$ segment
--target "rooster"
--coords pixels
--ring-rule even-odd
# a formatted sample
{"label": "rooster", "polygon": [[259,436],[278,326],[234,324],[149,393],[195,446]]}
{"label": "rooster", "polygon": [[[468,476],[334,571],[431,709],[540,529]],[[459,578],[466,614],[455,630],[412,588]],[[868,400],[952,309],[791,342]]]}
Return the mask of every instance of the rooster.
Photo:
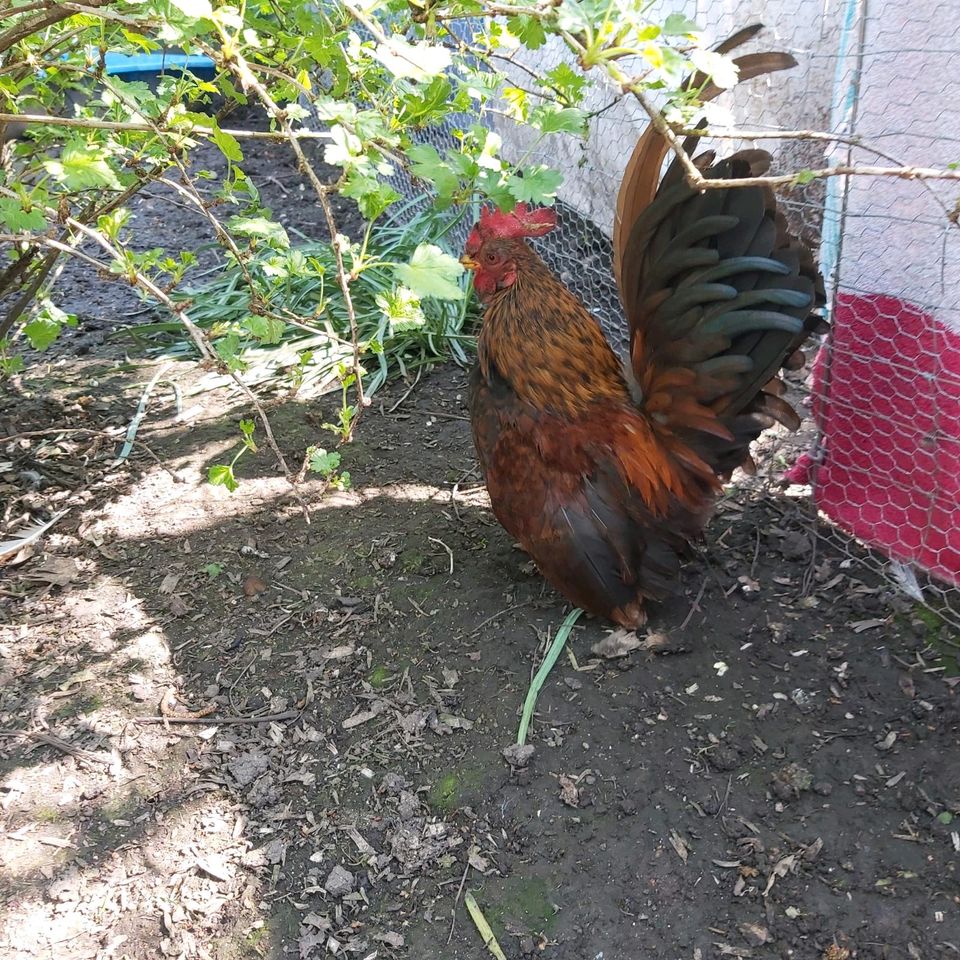
{"label": "rooster", "polygon": [[[462,264],[474,272],[474,287],[486,306],[471,380],[470,411],[474,441],[495,515],[535,562],[544,577],[574,604],[630,630],[645,624],[647,601],[665,599],[677,581],[680,562],[705,526],[723,481],[739,466],[752,467],[748,446],[775,420],[795,430],[800,420],[783,397],[780,369],[803,365],[802,344],[822,323],[814,311],[823,301],[823,285],[810,252],[791,234],[771,190],[761,185],[697,192],[686,183],[678,160],[659,179],[668,144],[650,125],[634,149],[619,192],[613,242],[613,267],[630,332],[628,355],[623,361],[609,344],[597,320],[545,264],[526,240],[544,236],[558,225],[554,210],[518,204],[511,213],[484,209],[467,239]],[[738,179],[763,175],[770,163],[769,153],[744,149],[721,161],[708,151],[693,160],[708,178]],[[737,59],[741,80],[796,65],[790,55],[766,52]],[[756,34],[759,25],[739,32],[715,49],[725,54]],[[707,100],[720,92],[698,75],[690,80]],[[691,157],[698,141],[690,137],[683,146]]]}

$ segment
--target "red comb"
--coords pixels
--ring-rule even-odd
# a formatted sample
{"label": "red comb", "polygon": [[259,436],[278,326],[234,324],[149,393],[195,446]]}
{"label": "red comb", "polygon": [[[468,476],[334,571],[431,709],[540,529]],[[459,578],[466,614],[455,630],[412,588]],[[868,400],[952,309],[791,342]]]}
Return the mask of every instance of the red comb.
{"label": "red comb", "polygon": [[509,238],[536,237],[542,236],[554,229],[557,223],[556,213],[553,209],[545,207],[531,209],[523,202],[517,204],[512,212],[504,213],[494,208],[483,208],[477,227],[485,239],[496,237]]}

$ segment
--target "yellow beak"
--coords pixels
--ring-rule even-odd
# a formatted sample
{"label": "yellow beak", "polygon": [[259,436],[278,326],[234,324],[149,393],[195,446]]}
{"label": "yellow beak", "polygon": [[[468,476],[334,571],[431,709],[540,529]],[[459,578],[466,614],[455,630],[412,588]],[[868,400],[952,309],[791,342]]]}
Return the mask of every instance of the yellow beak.
{"label": "yellow beak", "polygon": [[478,269],[480,265],[478,261],[472,257],[466,254],[465,254],[459,259],[462,266],[469,270],[474,270]]}

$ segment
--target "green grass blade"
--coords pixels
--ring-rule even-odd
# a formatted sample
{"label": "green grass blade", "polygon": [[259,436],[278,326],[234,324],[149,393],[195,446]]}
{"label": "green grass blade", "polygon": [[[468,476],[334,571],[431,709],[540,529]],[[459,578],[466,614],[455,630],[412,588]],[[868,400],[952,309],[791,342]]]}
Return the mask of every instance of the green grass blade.
{"label": "green grass blade", "polygon": [[498,960],[507,960],[490,926],[472,893],[469,889],[464,895],[464,902],[471,917],[488,951]]}
{"label": "green grass blade", "polygon": [[565,619],[558,631],[555,638],[542,663],[534,676],[529,688],[524,704],[517,736],[517,744],[521,746],[525,744],[530,724],[538,695],[547,677],[551,671],[568,639],[574,625],[583,612],[581,608],[575,608]]}

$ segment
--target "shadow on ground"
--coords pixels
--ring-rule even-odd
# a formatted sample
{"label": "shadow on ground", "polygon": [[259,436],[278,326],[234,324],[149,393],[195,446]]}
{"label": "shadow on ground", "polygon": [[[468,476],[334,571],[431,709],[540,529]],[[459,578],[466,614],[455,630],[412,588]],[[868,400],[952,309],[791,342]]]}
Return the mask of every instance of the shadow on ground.
{"label": "shadow on ground", "polygon": [[[487,953],[461,902],[471,890],[509,958],[944,957],[960,952],[957,881],[960,768],[943,760],[956,752],[960,717],[939,649],[939,628],[842,555],[816,544],[804,505],[747,482],[722,503],[701,559],[686,569],[682,594],[653,617],[667,652],[604,660],[590,653],[603,625],[585,620],[542,692],[530,740],[537,749],[528,767],[514,770],[503,760],[531,674],[566,611],[491,519],[473,468],[461,370],[434,374],[391,414],[404,389],[388,393],[343,456],[354,490],[322,494],[316,480],[303,486],[310,522],[264,451],[241,462],[242,487],[232,496],[201,478],[234,445],[241,408],[206,395],[188,425],[173,422],[171,407],[154,406],[141,434],[172,474],[138,451],[132,466],[110,467],[113,448],[70,434],[68,447],[43,438],[3,450],[17,494],[9,510],[72,507],[32,558],[5,571],[0,593],[0,885],[4,898],[5,957],[241,957],[480,958]],[[125,423],[148,374],[114,367],[93,378],[32,381],[33,396],[7,396],[0,422],[21,431],[89,423],[92,430]],[[293,403],[275,412],[275,427],[291,460],[322,437],[323,403]]]}

